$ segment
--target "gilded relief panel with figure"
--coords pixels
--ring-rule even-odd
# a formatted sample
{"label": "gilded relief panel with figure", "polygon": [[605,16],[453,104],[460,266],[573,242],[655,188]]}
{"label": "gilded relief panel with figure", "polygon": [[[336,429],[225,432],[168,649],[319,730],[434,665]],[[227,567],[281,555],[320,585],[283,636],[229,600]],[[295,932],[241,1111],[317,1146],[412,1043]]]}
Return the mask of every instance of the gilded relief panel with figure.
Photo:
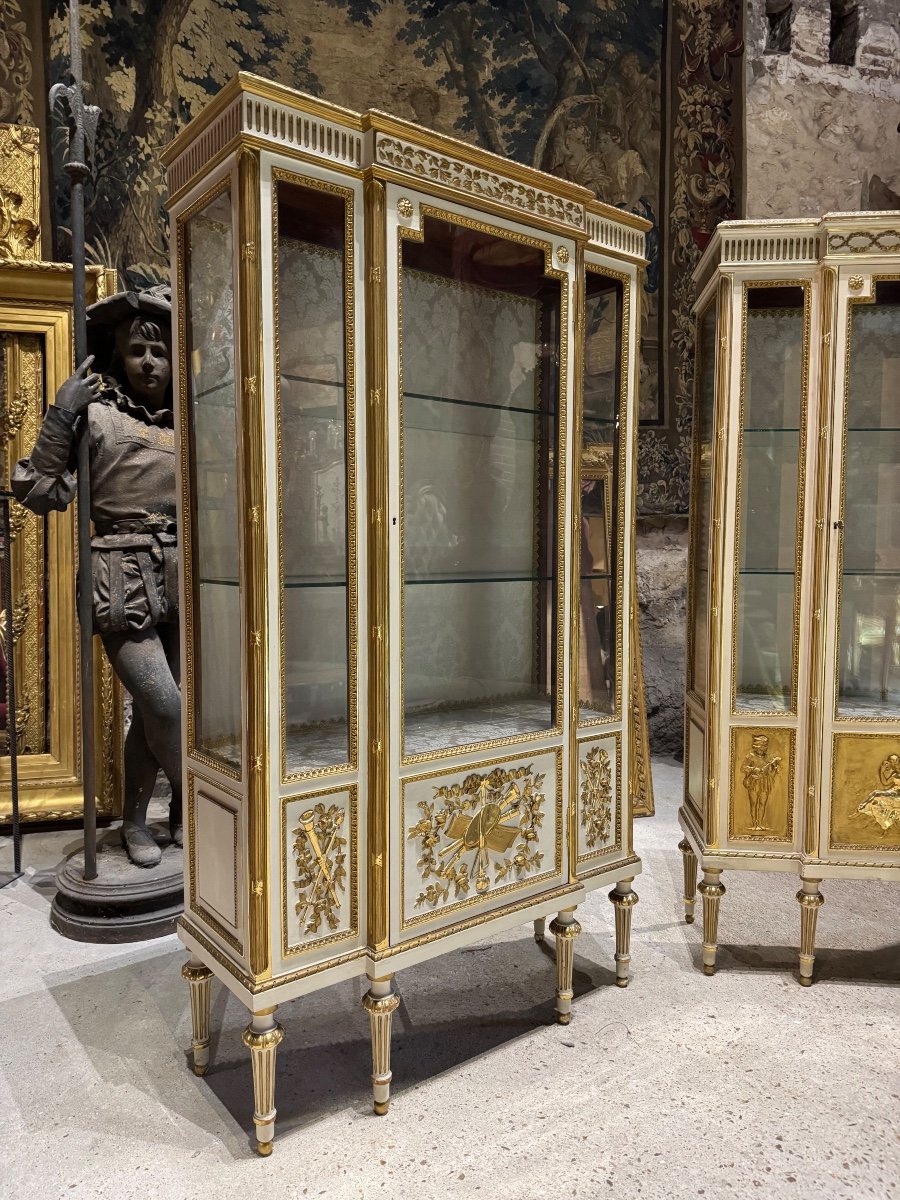
{"label": "gilded relief panel with figure", "polygon": [[900,737],[893,735],[840,734],[835,736],[832,781],[830,847],[836,849],[900,850]]}
{"label": "gilded relief panel with figure", "polygon": [[729,810],[729,836],[734,839],[787,842],[793,838],[794,731],[789,728],[732,728],[731,737],[731,788]]}

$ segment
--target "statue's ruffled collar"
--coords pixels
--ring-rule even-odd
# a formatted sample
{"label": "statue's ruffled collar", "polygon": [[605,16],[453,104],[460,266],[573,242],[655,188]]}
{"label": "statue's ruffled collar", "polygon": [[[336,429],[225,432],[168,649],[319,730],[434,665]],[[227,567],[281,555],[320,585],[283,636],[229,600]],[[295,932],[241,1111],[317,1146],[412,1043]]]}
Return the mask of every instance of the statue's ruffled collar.
{"label": "statue's ruffled collar", "polygon": [[112,376],[104,376],[102,393],[100,398],[103,403],[114,405],[133,418],[149,425],[170,428],[174,428],[174,416],[172,408],[149,409],[141,402],[128,395]]}

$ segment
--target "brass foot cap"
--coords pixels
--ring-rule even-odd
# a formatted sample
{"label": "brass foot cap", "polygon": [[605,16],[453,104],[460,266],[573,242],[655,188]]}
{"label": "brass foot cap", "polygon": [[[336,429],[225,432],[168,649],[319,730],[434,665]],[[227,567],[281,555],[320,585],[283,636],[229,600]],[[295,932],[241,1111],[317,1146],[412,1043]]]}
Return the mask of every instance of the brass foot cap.
{"label": "brass foot cap", "polygon": [[807,987],[812,986],[813,981],[812,977],[800,976],[799,981],[801,985]]}
{"label": "brass foot cap", "polygon": [[708,964],[703,964],[703,973],[708,976],[714,975],[715,971],[715,967]]}
{"label": "brass foot cap", "polygon": [[194,1074],[199,1077],[202,1077],[206,1075],[208,1069],[208,1065],[194,1065],[192,1069]]}
{"label": "brass foot cap", "polygon": [[686,914],[684,919],[686,924],[693,924],[695,920],[694,914]]}
{"label": "brass foot cap", "polygon": [[267,1142],[257,1142],[257,1151],[260,1156],[265,1157],[269,1156],[272,1154],[274,1142],[271,1141]]}
{"label": "brass foot cap", "polygon": [[373,1104],[374,1111],[376,1115],[382,1116],[387,1114],[389,1110],[389,1101],[374,1101]]}
{"label": "brass foot cap", "polygon": [[626,978],[617,978],[615,982],[617,987],[624,988],[628,986],[629,980],[626,976]]}
{"label": "brass foot cap", "polygon": [[561,1025],[569,1025],[571,1018],[571,1014],[557,1012],[556,1017],[557,1023]]}

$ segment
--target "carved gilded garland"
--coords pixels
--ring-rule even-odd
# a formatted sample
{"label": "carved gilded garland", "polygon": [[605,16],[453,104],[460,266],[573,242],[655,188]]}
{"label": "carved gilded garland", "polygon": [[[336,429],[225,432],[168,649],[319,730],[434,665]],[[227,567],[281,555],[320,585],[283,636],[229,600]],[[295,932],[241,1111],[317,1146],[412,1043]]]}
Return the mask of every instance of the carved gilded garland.
{"label": "carved gilded garland", "polygon": [[595,746],[581,762],[583,778],[581,789],[581,823],[584,828],[586,846],[590,849],[605,845],[609,838],[612,816],[612,767],[609,755],[605,749]]}
{"label": "carved gilded garland", "polygon": [[433,799],[418,802],[422,818],[408,830],[408,838],[418,840],[421,852],[417,864],[423,882],[432,879],[415,899],[417,909],[427,905],[432,908],[471,893],[484,894],[497,884],[513,879],[522,879],[539,870],[544,856],[535,847],[544,817],[543,774],[535,774],[531,765],[507,770],[496,768],[488,774],[471,774],[460,783],[435,788]]}
{"label": "carved gilded garland", "polygon": [[532,214],[560,221],[579,229],[584,228],[585,218],[583,206],[557,197],[512,179],[380,133],[376,142],[376,157],[380,163],[434,182],[442,183],[473,195],[485,197]]}

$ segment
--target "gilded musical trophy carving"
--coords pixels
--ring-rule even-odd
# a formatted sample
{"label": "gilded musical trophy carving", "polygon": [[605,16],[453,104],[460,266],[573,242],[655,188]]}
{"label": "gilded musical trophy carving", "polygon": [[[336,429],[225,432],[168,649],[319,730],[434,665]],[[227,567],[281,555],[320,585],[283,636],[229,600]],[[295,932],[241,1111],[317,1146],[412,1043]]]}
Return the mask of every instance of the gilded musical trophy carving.
{"label": "gilded musical trophy carving", "polygon": [[436,787],[433,801],[419,801],[422,818],[408,832],[408,837],[420,841],[421,855],[417,863],[423,881],[435,877],[435,882],[427,885],[416,899],[417,908],[427,904],[433,908],[449,899],[451,886],[455,897],[465,896],[473,889],[483,895],[494,885],[511,877],[522,878],[539,869],[544,855],[534,848],[544,816],[543,774],[535,775],[530,766],[505,770],[496,768],[487,775],[471,774],[461,783]]}
{"label": "gilded musical trophy carving", "polygon": [[296,910],[301,927],[306,934],[318,933],[324,920],[331,931],[340,925],[341,897],[346,885],[346,851],[347,839],[341,835],[346,811],[340,806],[319,803],[301,814],[299,828],[295,830],[294,851],[298,875],[294,885],[297,890]]}

